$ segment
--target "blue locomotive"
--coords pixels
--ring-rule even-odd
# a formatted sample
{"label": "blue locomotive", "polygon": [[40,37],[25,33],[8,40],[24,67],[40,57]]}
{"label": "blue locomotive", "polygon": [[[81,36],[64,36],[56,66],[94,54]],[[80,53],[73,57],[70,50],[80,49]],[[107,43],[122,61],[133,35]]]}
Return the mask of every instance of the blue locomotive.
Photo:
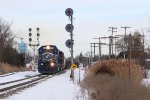
{"label": "blue locomotive", "polygon": [[55,45],[43,45],[45,46],[41,46],[38,50],[38,69],[39,73],[44,74],[54,74],[64,69],[65,65],[65,62],[64,53],[58,49]]}

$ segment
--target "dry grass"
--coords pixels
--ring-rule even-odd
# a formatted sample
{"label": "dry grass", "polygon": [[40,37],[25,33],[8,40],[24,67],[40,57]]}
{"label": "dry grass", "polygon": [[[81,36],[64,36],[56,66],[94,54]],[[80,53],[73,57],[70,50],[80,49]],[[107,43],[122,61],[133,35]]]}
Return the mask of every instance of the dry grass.
{"label": "dry grass", "polygon": [[29,69],[24,67],[20,67],[12,66],[8,64],[0,63],[0,74],[4,74],[14,72],[24,71],[28,71]]}
{"label": "dry grass", "polygon": [[[129,64],[128,60],[106,60],[104,61],[100,61],[95,64],[89,68],[89,70],[87,74],[88,77],[91,76],[104,73],[108,73],[109,75],[114,76],[114,75],[120,77],[124,79],[128,79],[129,77]],[[144,70],[141,66],[134,63],[134,61],[131,61],[130,74],[130,79],[133,81],[141,81],[141,79],[143,79],[144,74]]]}
{"label": "dry grass", "polygon": [[128,67],[129,69],[128,63],[129,65],[128,61],[118,60],[108,60],[110,61],[106,61],[98,62],[94,65],[90,67],[88,71],[86,72],[85,79],[82,81],[81,86],[83,90],[87,90],[90,96],[89,100],[150,100],[150,90],[144,86],[140,84],[140,82],[143,77],[144,70],[138,65],[136,65],[133,61],[131,64],[131,77],[129,80],[129,73]]}

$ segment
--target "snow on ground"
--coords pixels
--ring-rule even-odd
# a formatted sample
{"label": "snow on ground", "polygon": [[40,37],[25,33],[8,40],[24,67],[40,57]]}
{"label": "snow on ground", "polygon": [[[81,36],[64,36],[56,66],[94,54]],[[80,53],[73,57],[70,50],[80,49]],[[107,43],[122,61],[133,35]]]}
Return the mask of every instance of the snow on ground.
{"label": "snow on ground", "polygon": [[147,78],[143,79],[142,84],[146,85],[144,86],[149,86],[150,84],[150,70],[146,70],[147,76]]}
{"label": "snow on ground", "polygon": [[[70,78],[70,76],[71,70],[66,70],[66,72],[62,74],[56,75],[49,79],[38,84],[33,87],[26,89],[21,92],[17,94],[15,94],[6,99],[7,100],[83,100],[83,97],[79,97],[81,96],[80,92],[80,88],[78,84],[79,78],[79,70],[77,67],[74,72],[75,78],[73,82]],[[81,81],[83,79],[85,70],[80,70]],[[18,73],[17,75],[16,73],[16,77],[21,76],[23,76],[22,75]],[[28,72],[25,74],[29,74]],[[15,74],[13,77],[15,78]],[[32,73],[33,72],[29,73],[32,74]]]}
{"label": "snow on ground", "polygon": [[[87,100],[87,95],[86,97],[82,96],[80,89],[80,87],[78,83],[79,81],[79,72],[80,70],[81,81],[84,77],[85,69],[84,71],[82,67],[79,71],[78,67],[74,72],[75,78],[73,82],[70,78],[70,76],[71,70],[65,70],[67,71],[63,73],[58,75],[53,76],[53,77],[35,85],[34,87],[28,88],[24,90],[19,93],[13,95],[5,99],[6,100]],[[22,72],[16,73],[13,75],[5,77],[1,77],[0,79],[0,83],[1,82],[7,81],[20,78],[24,78],[26,76],[30,75],[34,75],[39,74],[38,72],[26,71],[27,72]],[[142,84],[146,85],[150,84],[150,71],[148,71],[148,77],[147,79],[143,79]]]}
{"label": "snow on ground", "polygon": [[39,74],[36,70],[36,72],[30,71],[26,71],[24,72],[15,72],[15,74],[9,76],[1,77],[0,78],[0,83],[11,81],[24,78],[28,76],[31,76]]}

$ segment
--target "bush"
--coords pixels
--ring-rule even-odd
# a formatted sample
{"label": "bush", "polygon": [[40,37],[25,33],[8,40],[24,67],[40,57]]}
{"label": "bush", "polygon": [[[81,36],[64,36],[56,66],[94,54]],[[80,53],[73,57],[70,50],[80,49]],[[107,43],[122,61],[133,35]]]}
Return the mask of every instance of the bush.
{"label": "bush", "polygon": [[138,65],[136,65],[132,60],[131,65],[131,75],[129,80],[129,69],[128,71],[129,66],[129,62],[125,60],[106,60],[108,61],[104,61],[98,62],[89,68],[87,72],[86,71],[85,79],[82,81],[81,86],[83,90],[87,90],[91,100],[149,100],[150,96],[150,90],[140,84],[141,80],[143,77],[144,70]]}
{"label": "bush", "polygon": [[[89,68],[89,71],[88,71],[86,76],[89,77],[89,76],[93,76],[98,74],[102,74],[106,73],[112,76],[115,76],[113,75],[120,77],[124,79],[129,79],[129,64],[128,60],[103,60],[105,61],[100,61],[95,64]],[[144,67],[143,69],[140,65],[136,65],[133,60],[132,62],[131,60],[130,75],[130,79],[133,81],[139,81],[137,82],[141,81],[142,78],[143,80],[144,74]]]}

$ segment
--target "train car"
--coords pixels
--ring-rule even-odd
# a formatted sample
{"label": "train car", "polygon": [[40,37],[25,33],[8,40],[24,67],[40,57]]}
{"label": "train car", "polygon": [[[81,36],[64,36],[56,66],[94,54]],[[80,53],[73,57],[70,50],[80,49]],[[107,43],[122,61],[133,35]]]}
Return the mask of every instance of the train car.
{"label": "train car", "polygon": [[64,55],[64,53],[58,49],[55,45],[43,45],[45,46],[41,46],[38,50],[38,69],[39,73],[44,74],[54,74],[64,69],[65,65],[65,61],[63,60],[65,60]]}

